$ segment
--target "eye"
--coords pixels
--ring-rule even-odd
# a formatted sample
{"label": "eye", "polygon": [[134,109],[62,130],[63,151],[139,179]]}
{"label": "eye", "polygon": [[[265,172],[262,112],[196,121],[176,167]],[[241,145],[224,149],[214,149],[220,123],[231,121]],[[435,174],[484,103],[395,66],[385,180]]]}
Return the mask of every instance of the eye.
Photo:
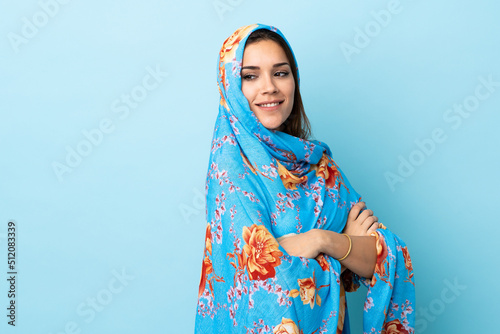
{"label": "eye", "polygon": [[275,73],[275,76],[282,77],[286,77],[291,73],[287,71],[279,71]]}
{"label": "eye", "polygon": [[256,75],[250,74],[243,74],[242,77],[243,80],[252,80],[256,78]]}

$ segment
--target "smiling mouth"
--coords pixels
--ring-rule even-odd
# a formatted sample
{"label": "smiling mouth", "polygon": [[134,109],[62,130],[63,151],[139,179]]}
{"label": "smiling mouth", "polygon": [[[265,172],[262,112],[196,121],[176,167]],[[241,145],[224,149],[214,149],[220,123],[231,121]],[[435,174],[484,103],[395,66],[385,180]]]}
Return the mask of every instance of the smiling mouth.
{"label": "smiling mouth", "polygon": [[266,103],[256,104],[257,106],[266,108],[273,107],[280,105],[280,104],[284,102],[282,101],[278,101],[280,102],[274,102]]}

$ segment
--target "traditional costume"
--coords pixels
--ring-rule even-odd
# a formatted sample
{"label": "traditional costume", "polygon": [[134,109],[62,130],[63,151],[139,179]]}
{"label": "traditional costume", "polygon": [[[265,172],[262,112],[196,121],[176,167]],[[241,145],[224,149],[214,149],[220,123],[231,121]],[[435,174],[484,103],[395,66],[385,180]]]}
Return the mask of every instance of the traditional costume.
{"label": "traditional costume", "polygon": [[218,85],[220,93],[220,104],[211,147],[211,152],[206,182],[207,224],[195,328],[195,333],[276,333],[289,334],[350,333],[344,291],[355,291],[360,282],[369,287],[364,308],[364,333],[414,333],[414,286],[412,265],[405,242],[381,225],[374,235],[377,239],[377,262],[373,279],[362,279],[347,269],[342,275],[339,261],[323,253],[315,259],[290,256],[278,242],[278,238],[291,233],[302,233],[312,229],[326,229],[342,233],[351,207],[360,200],[360,196],[351,186],[345,175],[334,161],[329,147],[324,143],[314,140],[304,140],[285,133],[266,129],[255,116],[241,90],[241,68],[244,49],[248,36],[257,29],[269,29],[284,37],[277,28],[259,24],[253,24],[239,29],[223,43],[218,64]]}

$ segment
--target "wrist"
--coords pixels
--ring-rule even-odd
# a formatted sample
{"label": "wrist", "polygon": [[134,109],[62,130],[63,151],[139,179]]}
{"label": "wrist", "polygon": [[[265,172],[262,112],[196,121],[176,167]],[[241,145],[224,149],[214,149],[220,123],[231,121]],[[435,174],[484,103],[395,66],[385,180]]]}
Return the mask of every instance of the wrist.
{"label": "wrist", "polygon": [[349,243],[348,249],[344,256],[341,256],[343,257],[337,259],[338,261],[342,261],[346,259],[349,256],[352,249],[352,241],[351,237],[347,234],[343,233],[342,236],[345,236],[347,239]]}
{"label": "wrist", "polygon": [[312,229],[306,233],[310,233],[311,242],[312,240],[313,244],[319,253],[325,253],[327,241],[326,242],[327,237],[325,232],[327,231],[320,229]]}
{"label": "wrist", "polygon": [[339,233],[332,231],[326,230],[322,230],[318,229],[318,237],[317,241],[320,252],[324,253],[337,259],[343,257],[346,253],[349,247],[349,240],[343,235]]}

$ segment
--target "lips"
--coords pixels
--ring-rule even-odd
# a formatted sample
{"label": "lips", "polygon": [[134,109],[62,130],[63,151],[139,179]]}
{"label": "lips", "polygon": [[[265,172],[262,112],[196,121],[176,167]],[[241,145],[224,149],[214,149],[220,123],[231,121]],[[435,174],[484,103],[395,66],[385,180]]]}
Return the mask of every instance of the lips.
{"label": "lips", "polygon": [[283,103],[285,101],[283,100],[274,100],[272,101],[267,101],[259,103],[256,103],[256,105],[262,108],[272,108],[277,106]]}

